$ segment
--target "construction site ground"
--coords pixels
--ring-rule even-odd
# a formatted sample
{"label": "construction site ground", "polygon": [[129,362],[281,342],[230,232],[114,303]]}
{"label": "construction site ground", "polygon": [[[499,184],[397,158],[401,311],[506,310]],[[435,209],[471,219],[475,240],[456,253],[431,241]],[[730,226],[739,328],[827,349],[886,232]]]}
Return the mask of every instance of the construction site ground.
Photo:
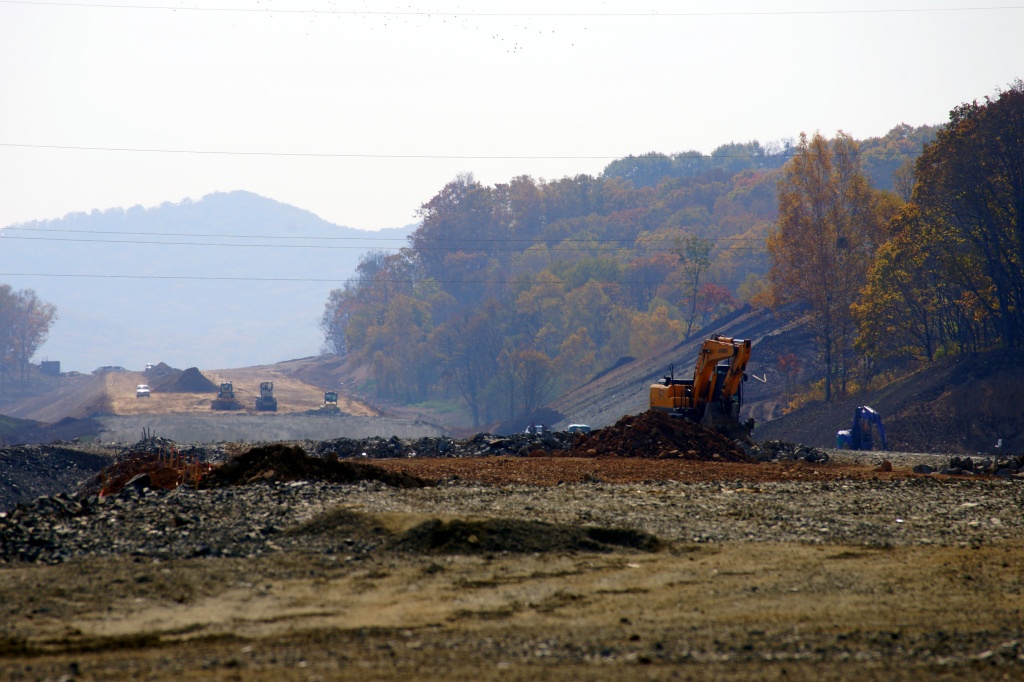
{"label": "construction site ground", "polygon": [[[899,452],[840,453],[829,449],[830,461],[731,462],[712,459],[721,449],[710,446],[689,460],[689,449],[655,446],[646,457],[629,452],[457,456],[354,458],[427,486],[393,487],[378,479],[349,482],[287,479],[284,466],[268,464],[226,488],[117,493],[85,514],[62,515],[70,501],[49,497],[16,519],[0,517],[7,563],[0,563],[0,678],[16,680],[200,679],[217,680],[441,679],[450,680],[931,680],[1024,680],[1024,485],[1019,477],[915,475],[914,464],[942,465],[952,454],[993,455],[989,436],[1001,434],[1019,456],[1016,401],[1024,365],[1020,358],[997,355],[938,364],[876,396]],[[116,416],[133,436],[149,423],[163,437],[176,423],[254,425],[245,443],[218,444],[218,451],[242,453],[264,434],[257,425],[319,418],[302,415],[209,414],[208,405],[156,414],[145,413]],[[562,401],[563,413],[613,423],[634,403],[637,378],[613,372]],[[755,435],[827,446],[852,410],[812,408],[760,426]],[[127,383],[81,384],[89,389],[59,394],[84,417],[90,404],[131,411],[138,375],[122,373]],[[211,380],[232,379],[250,404],[261,380],[273,380],[283,410],[288,399],[288,370],[280,380],[260,368],[253,374],[204,372]],[[322,398],[323,381],[312,361],[300,363],[316,402]],[[747,382],[759,391],[782,380],[762,366],[751,369],[769,383]],[[766,416],[785,401],[776,394],[755,402]],[[393,419],[367,416],[388,435]],[[764,337],[762,357],[774,342],[782,352],[788,344]],[[330,460],[329,442],[316,455]]]}
{"label": "construction site ground", "polygon": [[[0,676],[6,679],[298,680],[357,679],[538,680],[623,679],[820,680],[1019,679],[1024,672],[1021,583],[1024,576],[1024,484],[1014,479],[913,475],[912,464],[943,460],[941,454],[834,453],[831,462],[737,463],[630,457],[498,457],[373,459],[368,464],[433,483],[425,487],[280,479],[265,474],[287,467],[268,458],[234,477],[250,483],[211,490],[124,491],[83,517],[48,519],[44,512],[18,518],[38,543],[77,548],[57,565],[12,560],[0,567]],[[571,538],[582,529],[603,543],[580,544]]]}

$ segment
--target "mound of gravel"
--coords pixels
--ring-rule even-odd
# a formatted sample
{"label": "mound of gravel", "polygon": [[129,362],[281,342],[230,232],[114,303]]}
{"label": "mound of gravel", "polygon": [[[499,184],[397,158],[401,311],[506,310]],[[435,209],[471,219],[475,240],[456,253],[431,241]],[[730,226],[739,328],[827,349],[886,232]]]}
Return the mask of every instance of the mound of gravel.
{"label": "mound of gravel", "polygon": [[316,454],[343,458],[361,458],[376,459],[414,457],[443,458],[452,457],[507,456],[526,456],[539,450],[548,453],[567,452],[575,441],[576,435],[563,432],[552,432],[540,434],[516,434],[508,436],[497,436],[481,433],[465,440],[425,437],[416,439],[382,438],[351,439],[341,438],[316,443],[312,449]]}
{"label": "mound of gravel", "polygon": [[820,449],[800,444],[774,440],[770,440],[756,443],[752,446],[752,454],[757,461],[766,462],[785,460],[794,461],[805,461],[811,463],[824,463],[830,460],[828,453]]}
{"label": "mound of gravel", "polygon": [[110,458],[59,445],[20,445],[0,449],[0,510],[7,510],[19,503],[27,502],[36,498],[65,491],[77,486],[112,462]]}
{"label": "mound of gravel", "polygon": [[430,519],[396,535],[372,515],[341,508],[328,511],[286,532],[286,536],[302,536],[310,538],[343,538],[351,544],[382,543],[385,548],[405,553],[438,554],[536,553],[571,551],[606,552],[624,549],[654,552],[662,549],[663,543],[653,535],[639,530],[562,524],[541,521],[505,518],[481,519]]}
{"label": "mound of gravel", "polygon": [[709,428],[684,419],[675,418],[661,411],[650,410],[638,415],[627,415],[613,425],[578,437],[570,451],[570,456],[587,457],[605,457],[609,456],[731,462],[754,462],[734,441]]}
{"label": "mound of gravel", "polygon": [[404,533],[391,544],[394,549],[415,553],[472,554],[501,552],[522,553],[573,551],[606,552],[624,548],[657,551],[661,546],[660,541],[652,535],[636,530],[580,526],[516,519],[496,518],[477,521],[432,519]]}
{"label": "mound of gravel", "polygon": [[250,484],[260,482],[314,480],[342,483],[352,483],[360,481],[379,481],[389,486],[403,488],[417,488],[427,486],[429,482],[401,473],[390,472],[367,463],[342,461],[332,458],[310,457],[301,447],[284,444],[272,444],[253,448],[229,460],[225,464],[210,471],[202,480],[202,487],[215,487]]}

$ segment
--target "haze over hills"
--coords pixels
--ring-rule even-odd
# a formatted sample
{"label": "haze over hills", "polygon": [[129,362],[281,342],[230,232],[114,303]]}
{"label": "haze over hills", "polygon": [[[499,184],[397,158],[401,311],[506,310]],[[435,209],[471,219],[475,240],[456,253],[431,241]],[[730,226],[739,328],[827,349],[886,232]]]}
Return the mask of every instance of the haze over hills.
{"label": "haze over hills", "polygon": [[137,207],[70,214],[61,219],[17,224],[0,230],[0,280],[16,289],[33,288],[41,299],[57,306],[59,318],[35,359],[61,360],[63,370],[89,371],[106,364],[140,369],[147,363],[166,362],[172,366],[231,367],[257,365],[316,354],[323,341],[317,326],[330,290],[344,285],[367,250],[400,248],[416,225],[370,232],[331,224],[310,212],[244,191],[233,191],[151,208]]}

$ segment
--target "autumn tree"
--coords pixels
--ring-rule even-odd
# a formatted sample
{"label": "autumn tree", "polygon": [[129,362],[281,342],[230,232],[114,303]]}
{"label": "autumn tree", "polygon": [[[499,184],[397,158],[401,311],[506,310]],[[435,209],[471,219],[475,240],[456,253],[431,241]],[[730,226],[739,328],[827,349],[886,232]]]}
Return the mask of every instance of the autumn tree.
{"label": "autumn tree", "polygon": [[8,285],[4,284],[0,286],[0,387],[5,379],[8,366],[12,364],[19,368],[22,382],[27,380],[29,363],[31,359],[46,340],[51,326],[57,318],[56,307],[39,299],[35,291],[30,289],[15,291]]}
{"label": "autumn tree", "polygon": [[885,236],[885,222],[894,207],[872,190],[860,169],[856,142],[841,130],[831,142],[818,133],[809,139],[802,134],[795,155],[787,165],[778,186],[779,217],[777,227],[768,237],[767,244],[771,264],[768,276],[769,293],[774,305],[800,304],[810,311],[825,367],[825,400],[831,401],[834,390],[844,391],[852,360],[855,329],[851,309],[864,282],[875,251]]}
{"label": "autumn tree", "polygon": [[778,356],[777,361],[777,365],[780,372],[783,376],[785,385],[785,392],[787,395],[792,393],[796,378],[799,374],[801,367],[801,362],[798,356],[792,352]]}
{"label": "autumn tree", "polygon": [[961,105],[951,112],[949,123],[926,148],[917,164],[913,200],[920,208],[924,222],[943,235],[943,239],[931,241],[931,246],[948,266],[948,276],[964,287],[998,324],[998,344],[1008,348],[1024,348],[1024,81],[1019,80],[996,97]]}
{"label": "autumn tree", "polygon": [[712,265],[710,256],[713,244],[710,240],[690,235],[678,240],[673,251],[680,259],[685,293],[687,298],[686,337],[691,335],[698,312],[698,303],[700,298],[702,277]]}
{"label": "autumn tree", "polygon": [[637,258],[629,262],[624,270],[624,293],[634,309],[638,311],[646,311],[650,303],[658,294],[658,290],[675,270],[679,260],[666,253],[661,253],[652,256]]}
{"label": "autumn tree", "polygon": [[15,346],[14,321],[16,317],[17,296],[10,286],[5,284],[0,284],[0,389],[4,385],[8,366],[13,363]]}

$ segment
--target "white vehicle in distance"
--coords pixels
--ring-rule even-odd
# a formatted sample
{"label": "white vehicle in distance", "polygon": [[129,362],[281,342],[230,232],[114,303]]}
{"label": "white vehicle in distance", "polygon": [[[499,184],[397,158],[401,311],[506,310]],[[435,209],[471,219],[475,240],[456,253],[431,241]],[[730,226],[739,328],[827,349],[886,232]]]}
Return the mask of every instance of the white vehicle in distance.
{"label": "white vehicle in distance", "polygon": [[587,434],[591,432],[591,427],[586,424],[569,424],[566,429],[568,433],[578,433]]}
{"label": "white vehicle in distance", "polygon": [[149,385],[141,384],[137,385],[136,392],[136,398],[151,397],[151,391]]}

